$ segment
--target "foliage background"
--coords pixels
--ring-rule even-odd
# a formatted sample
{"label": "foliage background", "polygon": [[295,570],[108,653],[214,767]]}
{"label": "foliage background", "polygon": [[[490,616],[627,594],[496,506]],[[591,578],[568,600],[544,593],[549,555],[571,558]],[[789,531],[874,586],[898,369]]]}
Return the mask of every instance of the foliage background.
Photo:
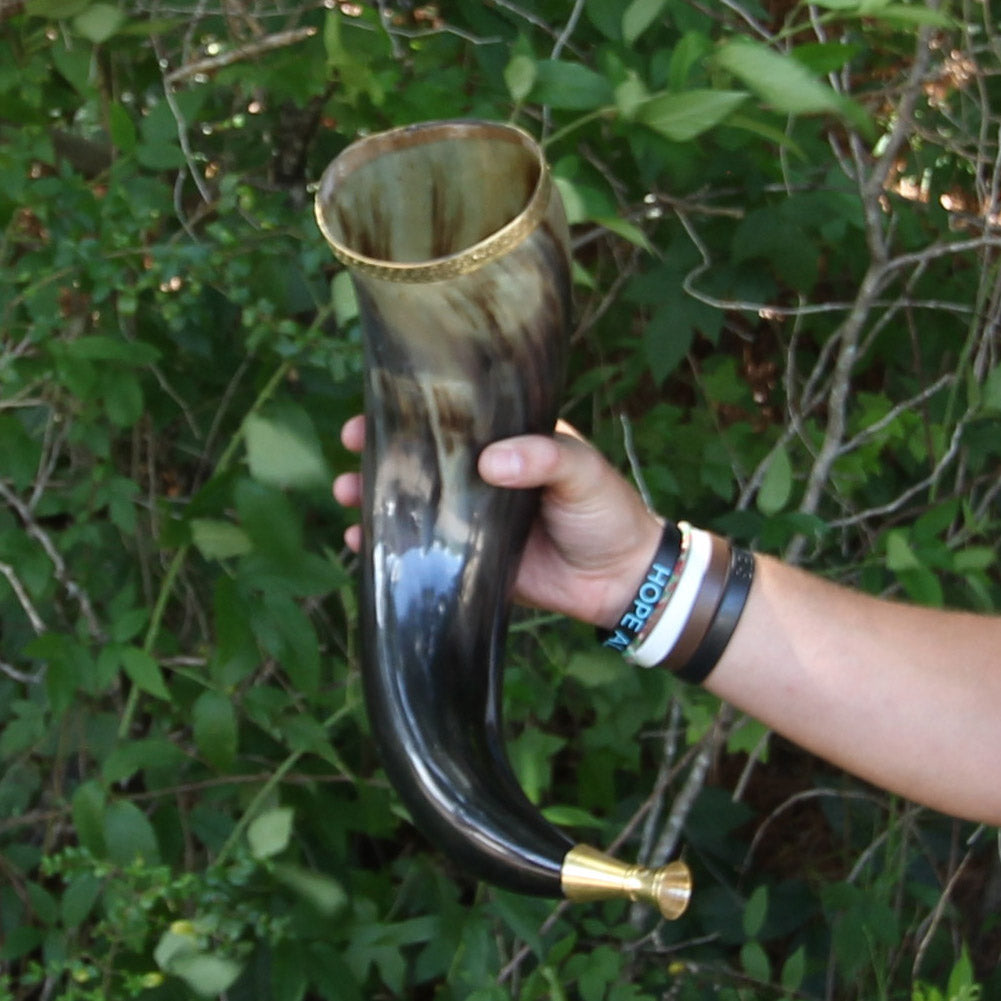
{"label": "foliage background", "polygon": [[543,139],[574,224],[578,313],[565,414],[635,477],[654,505],[871,592],[992,611],[996,608],[1001,385],[998,351],[998,35],[989,5],[833,0],[818,4],[634,0],[414,3],[26,0],[0,7],[0,999],[462,998],[968,999],[997,994],[999,864],[995,834],[898,801],[833,771],[710,698],[655,674],[626,671],[574,623],[526,615],[512,631],[506,693],[511,756],[524,786],[552,818],[594,842],[651,862],[683,851],[698,880],[691,913],[672,926],[620,904],[571,908],[473,886],[410,830],[372,755],[359,698],[352,560],[339,544],[347,516],[328,497],[331,474],[352,464],[337,442],[340,423],[359,408],[360,345],[352,297],[311,220],[311,187],[329,159],[362,131],[453,115],[515,120]]}

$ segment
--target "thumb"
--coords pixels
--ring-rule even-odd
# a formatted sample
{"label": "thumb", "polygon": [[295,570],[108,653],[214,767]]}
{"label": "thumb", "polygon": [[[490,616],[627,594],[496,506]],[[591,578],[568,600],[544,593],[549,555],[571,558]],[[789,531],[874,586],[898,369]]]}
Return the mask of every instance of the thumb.
{"label": "thumb", "polygon": [[517,436],[493,443],[483,448],[478,461],[479,474],[490,484],[511,488],[527,488],[544,487],[562,500],[573,501],[592,493],[604,466],[604,460],[591,446],[575,436],[557,432],[554,436],[536,435]]}

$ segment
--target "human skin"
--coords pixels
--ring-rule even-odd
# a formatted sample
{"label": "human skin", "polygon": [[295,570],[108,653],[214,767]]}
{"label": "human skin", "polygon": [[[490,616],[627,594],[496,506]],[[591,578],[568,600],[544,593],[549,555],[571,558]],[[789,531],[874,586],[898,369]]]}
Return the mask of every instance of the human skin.
{"label": "human skin", "polygon": [[[856,775],[904,797],[958,817],[1001,826],[1001,618],[918,607],[875,598],[829,582],[770,557],[758,556],[754,582],[735,634],[704,687],[801,746]],[[543,503],[518,571],[515,600],[607,628],[617,622],[645,575],[661,535],[663,521],[646,507],[636,490],[589,444],[562,423],[554,436],[522,436],[489,445],[480,455],[478,468],[485,481],[506,488],[542,488]],[[346,472],[334,482],[334,496],[343,506],[358,506],[362,494],[359,474]],[[365,422],[358,416],[345,423],[341,440],[350,451],[361,451]],[[355,524],[345,532],[346,543],[357,552],[362,536]]]}

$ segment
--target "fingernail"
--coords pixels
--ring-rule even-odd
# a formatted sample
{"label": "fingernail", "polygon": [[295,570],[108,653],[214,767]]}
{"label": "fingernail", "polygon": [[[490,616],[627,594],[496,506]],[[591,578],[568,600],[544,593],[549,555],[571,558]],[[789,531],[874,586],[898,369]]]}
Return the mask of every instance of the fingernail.
{"label": "fingernail", "polygon": [[507,481],[517,478],[522,471],[524,464],[521,456],[515,449],[505,446],[492,446],[484,455],[486,470],[493,479],[500,481]]}

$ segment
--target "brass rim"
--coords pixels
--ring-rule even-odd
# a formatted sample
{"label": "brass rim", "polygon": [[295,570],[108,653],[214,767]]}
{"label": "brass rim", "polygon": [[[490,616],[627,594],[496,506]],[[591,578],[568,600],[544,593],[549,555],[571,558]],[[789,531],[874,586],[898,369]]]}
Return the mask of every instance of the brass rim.
{"label": "brass rim", "polygon": [[[356,142],[343,151],[328,167],[321,179],[314,206],[317,222],[335,257],[353,271],[388,281],[405,283],[434,282],[469,273],[510,251],[540,225],[548,210],[552,181],[540,147],[529,134],[514,126],[483,122],[458,120],[400,127]],[[323,207],[326,192],[342,177],[383,153],[385,149],[439,141],[450,136],[474,133],[491,134],[518,142],[535,156],[539,169],[537,184],[523,210],[509,222],[489,236],[458,253],[425,261],[398,263],[369,257],[353,250],[335,237],[328,228]]]}

